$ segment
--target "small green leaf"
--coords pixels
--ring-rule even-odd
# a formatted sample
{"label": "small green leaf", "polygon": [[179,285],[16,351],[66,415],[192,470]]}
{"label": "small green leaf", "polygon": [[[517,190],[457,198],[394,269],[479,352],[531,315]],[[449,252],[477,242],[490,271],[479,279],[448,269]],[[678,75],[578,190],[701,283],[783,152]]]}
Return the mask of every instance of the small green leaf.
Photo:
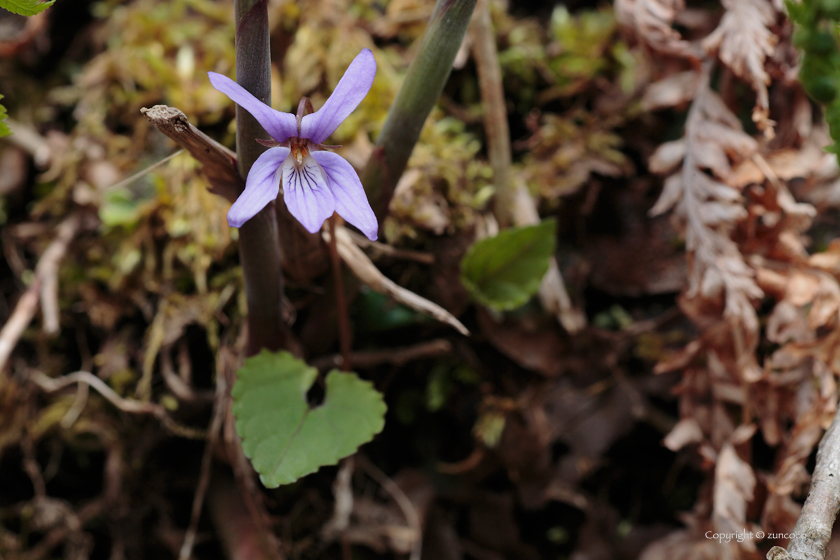
{"label": "small green leaf", "polygon": [[241,436],[244,453],[252,462],[265,486],[271,488],[290,483],[327,465],[332,465],[355,452],[359,446],[369,441],[382,430],[387,408],[381,396],[368,381],[361,380],[354,374],[333,370],[327,375],[325,401],[315,409],[308,406],[306,395],[317,377],[317,371],[287,352],[273,353],[263,350],[260,354],[249,358],[238,372],[238,377],[232,391],[237,432]]}
{"label": "small green leaf", "polygon": [[[7,116],[7,112],[4,106],[0,103],[0,137],[8,136],[12,133],[8,125],[4,122]],[[0,99],[2,99],[4,95],[0,95]]]}
{"label": "small green leaf", "polygon": [[42,12],[53,4],[56,0],[51,0],[44,2],[39,2],[36,0],[0,0],[0,7],[16,14],[26,16],[33,16]]}
{"label": "small green leaf", "polygon": [[463,284],[477,301],[496,310],[510,310],[524,305],[537,291],[542,278],[548,270],[550,259],[555,249],[555,220],[546,220],[537,225],[506,229],[493,238],[484,239],[474,244],[468,251],[461,263],[461,279]]}
{"label": "small green leaf", "polygon": [[137,224],[141,218],[140,211],[140,204],[133,198],[131,193],[128,190],[119,188],[106,191],[103,198],[103,202],[99,209],[99,215],[103,224],[110,227],[115,227],[120,226],[131,227]]}
{"label": "small green leaf", "polygon": [[358,296],[354,303],[357,332],[385,332],[426,321],[427,317],[405,306],[394,301],[389,297],[362,286]]}

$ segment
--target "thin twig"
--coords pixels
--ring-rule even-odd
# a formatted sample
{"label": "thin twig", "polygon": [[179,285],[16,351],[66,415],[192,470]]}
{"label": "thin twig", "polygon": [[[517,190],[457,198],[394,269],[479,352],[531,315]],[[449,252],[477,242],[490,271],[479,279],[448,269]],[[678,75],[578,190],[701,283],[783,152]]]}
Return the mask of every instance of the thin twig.
{"label": "thin twig", "polygon": [[72,426],[81,414],[86,406],[89,394],[89,385],[83,381],[79,381],[77,388],[77,394],[73,404],[61,420],[60,424],[62,428],[67,429]]}
{"label": "thin twig", "polygon": [[415,533],[416,539],[412,547],[409,560],[420,560],[422,555],[422,524],[416,508],[401,487],[371,462],[363,459],[359,461],[361,466],[393,499],[404,515],[409,526]]}
{"label": "thin twig", "polygon": [[199,481],[197,485],[192,508],[190,523],[182,546],[179,555],[179,560],[188,560],[191,556],[192,550],[194,545],[203,504],[206,495],[210,480],[213,452],[215,448],[225,415],[226,398],[227,390],[226,373],[221,369],[225,364],[225,357],[220,353],[217,363],[216,390],[213,415],[208,431],[208,438],[202,459]]}
{"label": "thin twig", "polygon": [[18,301],[11,315],[6,323],[0,331],[0,371],[2,371],[11,353],[18,341],[36,313],[39,299],[40,279],[36,278],[30,286],[24,293]]}
{"label": "thin twig", "polygon": [[34,443],[28,433],[21,436],[20,445],[23,456],[23,466],[32,483],[34,490],[36,499],[41,499],[46,498],[46,484],[40,467],[35,458]]}
{"label": "thin twig", "polygon": [[354,457],[351,456],[342,461],[332,487],[335,503],[332,517],[323,527],[321,531],[321,537],[328,541],[334,540],[341,535],[349,526],[354,504],[354,498],[351,485],[355,462]]}
{"label": "thin twig", "polygon": [[410,250],[397,248],[387,244],[376,241],[372,241],[362,235],[347,229],[348,234],[359,247],[363,247],[371,249],[373,260],[377,260],[378,255],[387,256],[398,259],[410,260],[424,264],[431,265],[435,264],[435,256],[430,253]]}
{"label": "thin twig", "polygon": [[[375,291],[392,297],[397,301],[409,307],[450,325],[463,334],[468,336],[469,332],[463,324],[450,313],[438,305],[398,285],[383,275],[360,248],[356,245],[344,227],[338,226],[335,230],[338,253],[349,268],[361,281]],[[321,232],[328,242],[331,234],[327,231]]]}
{"label": "thin twig", "polygon": [[164,407],[156,403],[125,399],[112,390],[102,379],[87,371],[79,371],[56,378],[52,378],[37,370],[30,369],[28,375],[29,379],[36,383],[39,387],[48,392],[54,392],[76,383],[85,383],[94,389],[121,411],[129,413],[153,415],[159,419],[165,427],[177,435],[193,439],[204,439],[206,436],[203,431],[177,424],[169,415]]}
{"label": "thin twig", "polygon": [[330,235],[329,238],[330,255],[332,264],[337,310],[339,325],[339,337],[340,351],[342,358],[342,369],[349,372],[352,368],[350,359],[351,345],[351,336],[342,273],[341,260],[337,249],[336,220],[335,214],[329,218]]}
{"label": "thin twig", "polygon": [[151,108],[142,108],[141,112],[157,129],[191,154],[202,166],[202,171],[209,179],[215,193],[233,202],[244,188],[244,184],[238,172],[236,154],[200,131],[189,122],[185,114],[177,108],[157,104]]}
{"label": "thin twig", "polygon": [[[161,360],[160,369],[162,376],[167,387],[174,395],[178,399],[185,402],[209,402],[214,400],[213,392],[209,390],[195,391],[190,384],[189,362],[179,364],[178,372],[176,374],[171,357],[172,345],[163,347],[159,354]],[[179,345],[179,360],[182,356],[182,351],[184,347]]]}
{"label": "thin twig", "polygon": [[[416,360],[433,358],[451,354],[453,350],[452,342],[445,339],[437,339],[410,346],[379,350],[367,351],[362,351],[351,353],[350,358],[356,368],[369,368],[383,364],[392,364],[398,366]],[[315,359],[310,363],[314,367],[321,370],[340,366],[341,361],[341,355],[333,355]]]}
{"label": "thin twig", "polygon": [[85,524],[105,511],[106,503],[105,499],[99,498],[85,505],[79,511],[74,517],[71,523],[65,523],[49,531],[43,539],[31,548],[24,554],[18,557],[21,560],[41,560],[49,555],[52,550],[61,543],[80,531]]}
{"label": "thin twig", "polygon": [[787,551],[780,547],[773,547],[767,554],[767,560],[825,560],[828,544],[831,539],[832,529],[840,507],[840,408],[839,406],[831,424],[819,444],[814,472],[812,476],[810,491],[792,532],[793,536],[789,543]]}
{"label": "thin twig", "polygon": [[170,161],[177,156],[184,152],[184,147],[167,156],[162,159],[125,179],[122,180],[115,184],[108,187],[104,190],[112,190],[129,185],[138,179],[146,175],[155,169]]}
{"label": "thin twig", "polygon": [[92,229],[94,222],[91,216],[76,212],[57,225],[57,235],[44,252],[35,268],[35,279],[21,297],[7,322],[0,331],[0,372],[4,368],[13,349],[34,316],[40,299],[44,310],[45,331],[55,333],[58,329],[58,289],[57,280],[58,268],[73,238],[83,229]]}
{"label": "thin twig", "polygon": [[36,265],[35,274],[42,280],[41,287],[41,304],[44,321],[44,331],[49,334],[56,334],[59,330],[58,279],[58,268],[71,242],[82,227],[82,214],[74,213],[59,224],[56,229],[57,235],[44,252]]}

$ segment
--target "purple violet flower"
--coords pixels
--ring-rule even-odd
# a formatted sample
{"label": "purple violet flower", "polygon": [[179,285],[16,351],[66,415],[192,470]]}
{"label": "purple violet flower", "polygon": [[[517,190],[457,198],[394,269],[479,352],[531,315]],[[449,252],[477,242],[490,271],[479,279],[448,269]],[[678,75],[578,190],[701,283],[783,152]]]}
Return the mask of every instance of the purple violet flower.
{"label": "purple violet flower", "polygon": [[[240,227],[279,195],[281,182],[284,201],[291,214],[311,233],[317,233],[326,219],[336,212],[372,240],[377,238],[378,224],[357,173],[343,157],[325,150],[332,147],[322,144],[360,103],[371,87],[376,70],[376,62],[370,49],[363,49],[352,62],[329,98],[318,111],[312,112],[312,105],[308,98],[301,99],[297,115],[279,112],[261,102],[231,79],[213,72],[207,72],[212,85],[251,114],[274,140],[256,140],[270,148],[255,161],[247,177],[245,189],[228,211],[228,222],[231,227]],[[308,108],[310,114],[303,115]]]}

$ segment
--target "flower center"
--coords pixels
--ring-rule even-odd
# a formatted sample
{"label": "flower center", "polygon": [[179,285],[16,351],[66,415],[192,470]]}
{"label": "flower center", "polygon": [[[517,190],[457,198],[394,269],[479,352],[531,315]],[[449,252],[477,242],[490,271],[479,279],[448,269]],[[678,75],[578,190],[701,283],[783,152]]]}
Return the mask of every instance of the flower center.
{"label": "flower center", "polygon": [[307,156],[308,152],[307,146],[308,140],[294,137],[289,139],[290,141],[290,148],[291,154],[297,162],[298,165],[302,164],[303,158]]}

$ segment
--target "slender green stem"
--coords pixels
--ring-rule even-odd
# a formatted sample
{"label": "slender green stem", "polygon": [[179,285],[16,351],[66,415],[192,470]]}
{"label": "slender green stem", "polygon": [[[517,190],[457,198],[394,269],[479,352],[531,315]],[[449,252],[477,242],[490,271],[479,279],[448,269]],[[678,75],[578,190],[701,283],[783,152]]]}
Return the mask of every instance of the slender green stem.
{"label": "slender green stem", "polygon": [[438,0],[425,35],[415,57],[408,70],[403,84],[390,110],[382,131],[377,140],[374,152],[362,175],[362,181],[366,188],[379,222],[383,222],[395,187],[406,166],[410,155],[419,137],[423,124],[440,96],[451,70],[453,62],[463,40],[476,0]]}
{"label": "slender green stem", "polygon": [[[263,348],[274,350],[283,347],[285,331],[282,319],[282,289],[281,260],[274,203],[270,204],[239,229],[239,249],[244,278],[248,311],[248,355],[253,355]],[[271,104],[269,32],[266,0],[235,0],[237,82],[262,102]],[[268,139],[268,135],[249,113],[237,106],[236,110],[237,128],[236,142],[240,174],[244,179],[254,162],[265,149],[254,139],[259,138]]]}

